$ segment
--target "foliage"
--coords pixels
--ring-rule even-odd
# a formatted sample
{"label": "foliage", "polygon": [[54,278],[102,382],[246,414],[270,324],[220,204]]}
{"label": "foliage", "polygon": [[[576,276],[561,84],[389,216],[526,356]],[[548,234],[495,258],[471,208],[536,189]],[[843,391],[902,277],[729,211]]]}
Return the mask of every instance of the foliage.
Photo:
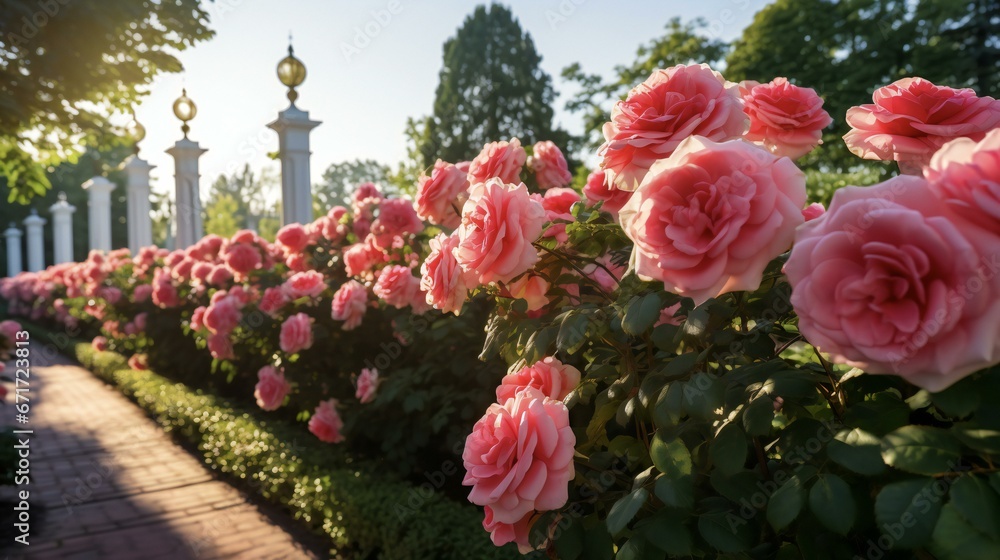
{"label": "foliage", "polygon": [[331,164],[323,173],[322,182],[313,186],[314,206],[318,209],[317,214],[325,213],[327,209],[337,205],[350,206],[352,194],[357,185],[370,182],[379,185],[386,185],[389,177],[389,169],[386,165],[370,159],[364,160],[357,159]]}
{"label": "foliage", "polygon": [[[298,427],[278,420],[259,420],[257,413],[210,394],[201,393],[150,371],[129,370],[123,356],[110,352],[96,353],[89,344],[81,343],[74,346],[77,359],[103,379],[119,388],[179,439],[196,447],[207,465],[235,483],[288,510],[314,530],[330,538],[334,552],[349,557],[395,559],[430,558],[451,559],[516,557],[514,550],[495,548],[481,530],[478,513],[472,507],[456,504],[440,494],[432,484],[425,489],[396,478],[376,463],[355,461],[313,440]],[[456,464],[437,466],[450,472]]]}
{"label": "foliage", "polygon": [[51,187],[44,169],[65,160],[74,161],[79,155],[78,146],[88,146],[100,150],[108,146],[104,132],[109,114],[128,111],[159,72],[180,72],[181,66],[174,54],[213,35],[207,27],[207,14],[197,0],[167,2],[116,0],[98,4],[52,0],[3,0],[0,4],[0,56],[5,62],[0,68],[0,87],[4,101],[0,106],[0,171],[10,187],[8,200],[25,202],[33,196],[42,195]]}
{"label": "foliage", "polygon": [[230,193],[223,193],[214,197],[205,207],[205,220],[204,227],[206,234],[213,234],[225,237],[230,237],[240,229],[237,219],[239,207],[239,204]]}
{"label": "foliage", "polygon": [[477,7],[458,30],[444,45],[444,59],[432,113],[423,126],[419,147],[423,168],[431,167],[437,158],[452,162],[468,161],[479,152],[484,144],[498,139],[519,138],[525,146],[540,140],[551,140],[564,147],[570,138],[567,133],[554,127],[552,106],[555,96],[550,77],[539,66],[541,59],[530,35],[524,31],[509,9],[499,4]]}
{"label": "foliage", "polygon": [[[83,260],[87,253],[89,245],[89,226],[86,217],[89,195],[82,187],[83,183],[95,176],[105,176],[117,185],[111,196],[112,231],[112,243],[116,246],[127,245],[127,227],[124,220],[126,213],[125,175],[120,169],[121,164],[132,153],[131,146],[122,143],[124,139],[114,139],[102,150],[86,148],[75,162],[64,161],[44,172],[52,188],[44,193],[34,196],[28,204],[14,203],[0,205],[0,231],[13,223],[24,232],[23,221],[33,208],[50,222],[45,227],[45,262],[53,262],[53,246],[51,240],[51,217],[49,208],[57,202],[60,193],[66,193],[67,202],[76,208],[73,221],[73,252],[75,260]],[[7,200],[12,191],[0,178],[0,200]],[[7,276],[6,258],[0,260],[0,277]]]}
{"label": "foliage", "polygon": [[[250,228],[269,210],[267,200],[277,190],[278,180],[272,170],[265,170],[258,174],[254,173],[248,163],[241,169],[228,176],[220,175],[211,186],[209,199],[205,205],[206,225],[212,218],[210,209],[221,203],[230,214],[232,223],[230,227],[222,228],[231,233],[223,234],[210,230],[206,230],[212,233],[228,236],[240,229]],[[230,221],[222,216],[216,216],[217,220]]]}

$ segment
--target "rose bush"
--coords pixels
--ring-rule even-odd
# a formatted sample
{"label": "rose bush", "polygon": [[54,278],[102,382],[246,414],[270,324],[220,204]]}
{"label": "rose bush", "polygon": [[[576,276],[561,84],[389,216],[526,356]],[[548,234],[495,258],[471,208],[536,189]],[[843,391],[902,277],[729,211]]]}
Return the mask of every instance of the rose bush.
{"label": "rose bush", "polygon": [[816,95],[780,79],[741,90],[705,65],[683,65],[655,72],[613,108],[599,155],[600,166],[584,184],[567,186],[554,150],[536,145],[529,164],[518,139],[488,144],[466,169],[442,161],[420,183],[416,202],[382,196],[374,185],[359,186],[350,209],[335,209],[312,224],[287,227],[274,245],[247,231],[228,239],[208,238],[183,251],[113,252],[2,282],[0,291],[12,311],[105,337],[94,345],[148,356],[151,364],[169,368],[169,356],[192,354],[215,372],[213,387],[261,399],[262,406],[299,419],[315,437],[358,454],[385,457],[411,474],[460,453],[468,499],[483,508],[483,525],[496,544],[557,558],[991,558],[1000,556],[1000,444],[995,403],[1000,396],[1000,236],[996,222],[1000,153],[992,100],[914,80],[899,82],[847,117],[858,132],[844,139],[860,153],[919,167],[922,177],[897,177],[870,187],[842,187],[827,206],[808,200],[804,175],[789,158],[812,148],[826,122]]}

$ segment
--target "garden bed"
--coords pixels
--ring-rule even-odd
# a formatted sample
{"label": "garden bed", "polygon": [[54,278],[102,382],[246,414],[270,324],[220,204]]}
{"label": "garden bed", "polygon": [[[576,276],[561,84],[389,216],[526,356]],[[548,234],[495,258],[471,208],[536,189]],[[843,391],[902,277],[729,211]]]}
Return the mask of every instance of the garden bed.
{"label": "garden bed", "polygon": [[[415,559],[517,558],[514,547],[495,548],[481,526],[481,514],[476,508],[451,501],[436,492],[433,475],[427,484],[416,486],[387,473],[376,464],[356,461],[304,436],[300,427],[277,421],[264,421],[229,401],[169,380],[154,372],[130,369],[124,356],[110,351],[98,352],[87,343],[71,343],[66,352],[99,377],[114,386],[148,412],[155,421],[181,441],[196,448],[207,466],[241,488],[288,509],[297,520],[330,539],[330,545],[338,556],[350,558]],[[41,327],[30,328],[44,338],[49,334]]]}

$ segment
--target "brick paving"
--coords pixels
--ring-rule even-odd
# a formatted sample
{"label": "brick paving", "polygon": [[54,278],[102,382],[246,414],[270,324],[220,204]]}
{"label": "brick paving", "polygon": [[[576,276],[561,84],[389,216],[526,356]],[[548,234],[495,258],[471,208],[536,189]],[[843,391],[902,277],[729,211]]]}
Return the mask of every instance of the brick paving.
{"label": "brick paving", "polygon": [[[4,519],[0,557],[34,559],[209,559],[220,558],[287,559],[318,559],[318,540],[301,532],[281,512],[265,511],[247,500],[238,490],[215,478],[196,457],[172,441],[140,408],[82,368],[59,356],[43,365],[32,359],[31,379],[32,409],[27,427],[34,430],[30,445],[30,546],[11,546],[12,533],[8,518],[10,503],[4,503],[0,518]],[[7,395],[8,405],[0,408],[0,426],[13,426],[15,412]],[[10,487],[0,489],[0,502],[12,502],[14,495]]]}

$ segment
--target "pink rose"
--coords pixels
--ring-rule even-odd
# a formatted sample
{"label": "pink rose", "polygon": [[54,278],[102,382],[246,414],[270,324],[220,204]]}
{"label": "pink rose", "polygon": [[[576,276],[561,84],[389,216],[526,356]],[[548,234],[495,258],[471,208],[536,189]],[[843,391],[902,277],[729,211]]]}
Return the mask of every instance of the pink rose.
{"label": "pink rose", "polygon": [[613,263],[610,255],[604,255],[596,259],[596,263],[591,263],[584,266],[582,271],[590,278],[597,282],[605,292],[612,293],[617,289],[620,281],[626,271],[625,267]]}
{"label": "pink rose", "polygon": [[745,111],[750,119],[750,127],[744,138],[763,147],[777,156],[796,159],[808,153],[821,143],[822,130],[834,121],[823,108],[823,100],[813,89],[796,86],[789,83],[785,77],[778,77],[769,83],[752,86],[743,96]]}
{"label": "pink rose", "polygon": [[543,392],[529,386],[501,404],[492,404],[467,438],[462,458],[467,473],[462,484],[473,487],[468,498],[474,504],[491,507],[494,522],[512,524],[522,522],[526,516],[536,510],[542,511],[558,509],[568,500],[568,485],[575,473],[573,458],[576,439],[569,422],[568,410],[562,402],[547,398]]}
{"label": "pink rose", "polygon": [[98,295],[110,305],[114,305],[122,298],[122,293],[120,289],[113,287],[103,287],[98,290]]}
{"label": "pink rose", "polygon": [[192,278],[204,283],[207,281],[208,276],[212,271],[215,266],[208,262],[199,261],[192,266],[191,273]]}
{"label": "pink rose", "polygon": [[258,381],[255,387],[254,395],[257,403],[260,408],[266,411],[273,411],[280,407],[283,403],[285,398],[292,388],[286,379],[283,370],[272,365],[268,365],[261,368],[258,372]]}
{"label": "pink rose", "polygon": [[193,311],[189,326],[191,330],[196,331],[200,330],[204,326],[203,321],[205,312],[207,311],[207,307],[203,306],[199,306]]}
{"label": "pink rose", "polygon": [[282,324],[279,337],[280,347],[282,351],[289,354],[293,354],[311,347],[313,343],[312,325],[313,319],[306,314],[301,312],[288,317]]}
{"label": "pink rose", "polygon": [[242,314],[237,301],[229,297],[222,297],[212,303],[205,312],[201,322],[212,333],[223,333],[227,335],[233,331],[239,323],[242,318]]}
{"label": "pink rose", "polygon": [[456,228],[461,221],[460,210],[468,196],[469,183],[467,173],[456,166],[438,159],[430,176],[421,175],[418,181],[415,208],[419,217],[432,223],[451,229]]}
{"label": "pink rose", "polygon": [[535,549],[530,545],[530,532],[533,525],[532,518],[533,512],[527,514],[520,520],[515,523],[503,523],[496,521],[493,510],[490,506],[484,506],[485,517],[483,523],[484,529],[491,533],[491,540],[495,546],[499,547],[512,542],[516,543],[520,554],[527,554]]}
{"label": "pink rose", "polygon": [[368,182],[359,185],[355,191],[353,197],[353,203],[355,207],[366,207],[380,203],[382,199],[381,193],[374,183]]}
{"label": "pink rose", "polygon": [[210,272],[205,279],[209,285],[217,287],[223,287],[229,284],[233,279],[233,274],[227,267],[220,265],[213,265]]}
{"label": "pink rose", "polygon": [[809,221],[817,218],[823,215],[826,210],[822,203],[812,203],[802,210],[802,214],[805,221]]}
{"label": "pink rose", "polygon": [[370,403],[374,398],[380,381],[378,370],[373,368],[363,368],[357,380],[356,396],[362,404]]}
{"label": "pink rose", "polygon": [[527,312],[539,311],[549,303],[549,299],[546,295],[550,286],[548,282],[541,276],[532,274],[524,274],[515,281],[508,284],[507,287],[511,297],[515,299],[524,299],[527,303]]}
{"label": "pink rose", "polygon": [[382,249],[388,249],[393,247],[393,242],[410,234],[415,234],[423,231],[424,227],[411,202],[405,199],[397,198],[383,201],[379,207],[379,216],[371,225],[371,232],[375,247]]}
{"label": "pink rose", "polygon": [[457,235],[453,234],[449,236],[441,233],[429,242],[430,252],[421,267],[421,290],[426,293],[426,303],[445,313],[451,312],[458,316],[467,298],[468,288],[466,280],[466,275],[453,254],[460,241]]}
{"label": "pink rose", "polygon": [[845,187],[836,191],[827,214],[800,227],[784,270],[793,289],[790,301],[799,317],[799,331],[836,362],[854,365],[869,373],[896,374],[933,393],[944,389],[970,373],[1000,362],[1000,281],[989,267],[995,266],[1000,239],[955,216],[935,195],[930,185],[922,178],[902,176],[871,187]]}
{"label": "pink rose", "polygon": [[569,170],[567,162],[561,150],[552,141],[540,141],[533,146],[533,155],[529,164],[533,170],[540,188],[545,189],[568,186],[572,181],[572,175]]}
{"label": "pink rose", "polygon": [[687,316],[683,315],[677,318],[676,313],[681,309],[681,303],[679,302],[661,309],[659,317],[654,326],[668,325],[679,326]]}
{"label": "pink rose", "polygon": [[683,143],[671,157],[654,164],[642,184],[621,212],[621,221],[627,236],[635,242],[630,263],[641,279],[663,281],[665,290],[693,298],[697,305],[726,292],[757,289],[768,263],[790,247],[796,227],[805,222],[801,211],[806,199],[804,174],[787,158],[780,159],[758,147],[740,140],[716,143],[700,137],[693,137]]}
{"label": "pink rose", "polygon": [[354,280],[349,280],[338,289],[333,298],[331,314],[332,319],[345,322],[341,328],[346,331],[355,329],[360,325],[367,309],[368,296],[365,286]]}
{"label": "pink rose", "polygon": [[521,170],[526,161],[526,154],[518,138],[513,138],[509,142],[503,141],[489,143],[485,145],[479,155],[470,162],[468,173],[468,181],[470,185],[474,185],[485,182],[493,178],[498,178],[505,183],[519,183]]}
{"label": "pink rose", "polygon": [[345,267],[345,271],[348,276],[358,276],[368,271],[376,261],[373,259],[371,249],[366,243],[356,243],[345,248],[343,252],[343,260]]}
{"label": "pink rose", "polygon": [[470,198],[464,206],[462,223],[458,230],[459,245],[455,250],[455,257],[464,270],[474,275],[481,284],[499,281],[507,282],[529,269],[539,258],[533,243],[541,235],[545,217],[545,211],[541,204],[531,198],[524,184],[505,184],[501,179],[492,179],[471,187]]}
{"label": "pink rose", "polygon": [[398,309],[410,305],[419,294],[423,299],[423,295],[420,291],[420,280],[414,276],[408,267],[397,265],[392,265],[383,269],[373,289],[374,294],[390,305]]}
{"label": "pink rose", "polygon": [[138,332],[144,332],[146,329],[148,314],[147,312],[141,312],[135,316],[133,322]]}
{"label": "pink rose", "polygon": [[632,193],[628,191],[619,190],[608,178],[604,170],[599,169],[592,172],[589,176],[586,184],[583,189],[583,193],[587,200],[592,206],[598,202],[603,202],[602,209],[612,215],[613,218],[617,220],[619,211],[631,197]]}
{"label": "pink rose", "polygon": [[149,369],[147,357],[145,354],[134,354],[127,361],[129,368],[140,371],[144,371]]}
{"label": "pink rose", "polygon": [[0,323],[0,334],[12,343],[16,340],[18,331],[19,333],[22,329],[21,325],[17,322],[13,320],[5,320]]}
{"label": "pink rose", "polygon": [[967,138],[957,139],[948,143],[933,156],[929,168],[925,169],[925,175],[931,182],[931,189],[958,215],[994,233],[1000,233],[1000,128],[989,132],[979,143]]}
{"label": "pink rose", "polygon": [[617,102],[612,110],[611,121],[605,124],[603,130],[605,141],[597,154],[602,158],[601,167],[607,171],[610,181],[621,190],[635,191],[655,161],[670,156],[686,138],[696,135],[715,141],[722,141],[741,137],[747,129],[748,120],[736,85],[725,81],[722,75],[703,64],[680,65],[655,71],[647,80],[632,90],[625,100]]}
{"label": "pink rose", "polygon": [[308,423],[308,427],[309,431],[322,441],[328,443],[337,443],[342,442],[344,438],[341,432],[343,426],[343,422],[336,409],[338,402],[336,399],[329,399],[322,402],[318,405]]}
{"label": "pink rose", "polygon": [[301,224],[296,223],[292,223],[284,226],[276,233],[276,242],[280,245],[289,253],[297,253],[302,251],[308,244],[310,240],[310,236],[306,230]]}
{"label": "pink rose", "polygon": [[153,286],[149,284],[141,284],[136,286],[133,292],[133,299],[135,303],[140,303],[148,300],[152,294],[153,290]]}
{"label": "pink rose", "polygon": [[581,378],[581,373],[577,368],[561,362],[553,357],[546,357],[530,366],[525,366],[515,373],[509,374],[504,377],[496,391],[498,402],[502,403],[515,396],[517,392],[529,387],[540,390],[546,397],[560,401],[579,385]]}
{"label": "pink rose", "polygon": [[[168,308],[175,307],[180,304],[176,288],[172,284],[168,277],[163,277],[154,280],[152,291],[152,299],[154,304],[162,308]],[[162,270],[157,268],[158,272]]]}
{"label": "pink rose", "polygon": [[913,174],[918,173],[930,160],[933,153],[950,140],[960,137],[967,137],[977,141],[982,139],[987,131],[1000,126],[1000,102],[989,97],[978,97],[972,89],[956,89],[936,85],[922,78],[905,78],[874,91],[873,103],[854,107],[848,110],[846,120],[853,129],[843,137],[851,152],[864,159],[888,161],[895,160],[900,164],[901,172]]}
{"label": "pink rose", "polygon": [[92,341],[92,348],[99,352],[105,352],[108,348],[108,340],[103,336],[95,336]]}
{"label": "pink rose", "polygon": [[314,271],[306,271],[302,272],[297,272],[287,279],[282,286],[282,288],[291,300],[307,297],[312,298],[318,296],[326,289],[326,285],[324,277],[320,272]]}
{"label": "pink rose", "polygon": [[579,194],[573,189],[556,187],[546,191],[540,202],[546,212],[546,221],[554,222],[547,227],[544,233],[544,237],[554,237],[560,245],[568,240],[566,232],[566,222],[576,221],[571,212],[573,204],[582,200]]}
{"label": "pink rose", "polygon": [[226,265],[237,275],[245,275],[256,269],[261,268],[262,264],[262,258],[259,249],[254,245],[242,243],[232,243],[225,250],[223,256]]}
{"label": "pink rose", "polygon": [[265,290],[262,298],[258,306],[261,311],[272,317],[276,316],[278,311],[282,309],[286,303],[291,300],[283,287],[270,287]]}

